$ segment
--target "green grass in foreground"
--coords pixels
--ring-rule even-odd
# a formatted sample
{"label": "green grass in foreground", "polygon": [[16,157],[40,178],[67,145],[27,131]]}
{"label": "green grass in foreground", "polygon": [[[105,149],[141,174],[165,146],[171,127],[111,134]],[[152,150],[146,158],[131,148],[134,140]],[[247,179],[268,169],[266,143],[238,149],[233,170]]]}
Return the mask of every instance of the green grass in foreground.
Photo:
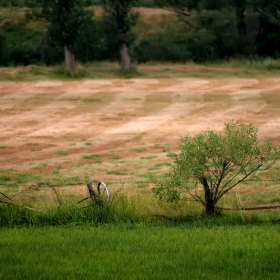
{"label": "green grass in foreground", "polygon": [[163,225],[159,226],[127,224],[113,225],[104,225],[99,227],[83,226],[52,227],[40,228],[1,228],[0,233],[0,246],[1,250],[0,259],[1,266],[0,279],[49,279],[169,279],[247,279],[278,279],[280,274],[280,241],[279,237],[280,229],[279,224],[249,225],[237,225],[217,226],[219,225],[185,223],[177,226]]}

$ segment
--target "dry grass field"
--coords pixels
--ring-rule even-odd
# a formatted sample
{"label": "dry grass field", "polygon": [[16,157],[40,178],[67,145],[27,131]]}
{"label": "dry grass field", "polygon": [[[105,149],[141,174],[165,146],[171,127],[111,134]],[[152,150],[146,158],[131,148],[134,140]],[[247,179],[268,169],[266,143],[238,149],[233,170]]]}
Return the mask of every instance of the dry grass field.
{"label": "dry grass field", "polygon": [[[231,77],[215,78],[173,78],[93,79],[70,81],[53,80],[0,82],[0,179],[3,189],[7,191],[6,186],[44,182],[60,185],[61,190],[81,191],[85,189],[85,185],[88,180],[106,181],[113,190],[120,187],[132,191],[150,189],[168,168],[167,163],[172,161],[172,155],[179,151],[181,136],[189,133],[193,135],[207,129],[222,130],[224,123],[234,119],[246,124],[251,123],[258,127],[260,139],[270,137],[276,145],[280,143],[280,78],[265,76],[261,78],[236,78]],[[242,194],[263,194],[264,200],[267,192],[272,192],[274,196],[279,190],[278,181],[273,182],[248,184],[246,188],[239,188]],[[266,179],[279,179],[277,166]]]}

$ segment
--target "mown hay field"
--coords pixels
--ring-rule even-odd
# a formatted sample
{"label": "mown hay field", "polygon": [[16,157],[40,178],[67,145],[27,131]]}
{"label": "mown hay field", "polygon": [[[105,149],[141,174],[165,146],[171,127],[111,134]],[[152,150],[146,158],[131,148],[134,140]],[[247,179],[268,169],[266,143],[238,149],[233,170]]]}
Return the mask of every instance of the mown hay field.
{"label": "mown hay field", "polygon": [[[178,152],[182,135],[190,134],[194,135],[204,130],[223,130],[224,123],[234,119],[246,124],[252,123],[259,128],[259,138],[270,137],[274,144],[279,144],[280,80],[277,76],[258,75],[254,77],[240,78],[229,75],[215,77],[215,70],[212,69],[212,77],[190,77],[189,73],[201,72],[203,68],[198,69],[189,65],[182,66],[170,65],[147,65],[139,70],[144,73],[145,69],[154,73],[162,71],[173,73],[172,67],[180,71],[180,78],[115,78],[71,80],[4,81],[0,83],[0,181],[2,190],[10,194],[15,192],[18,185],[27,186],[33,183],[43,182],[59,186],[60,190],[84,195],[85,188],[87,181],[103,181],[110,185],[112,192],[120,188],[133,193],[138,192],[149,191],[168,169],[167,164],[172,162],[174,153]],[[249,182],[238,189],[238,195],[253,195],[253,201],[262,204],[278,202],[279,178],[277,164],[269,173],[255,177]],[[204,67],[205,72],[211,72],[208,68]]]}

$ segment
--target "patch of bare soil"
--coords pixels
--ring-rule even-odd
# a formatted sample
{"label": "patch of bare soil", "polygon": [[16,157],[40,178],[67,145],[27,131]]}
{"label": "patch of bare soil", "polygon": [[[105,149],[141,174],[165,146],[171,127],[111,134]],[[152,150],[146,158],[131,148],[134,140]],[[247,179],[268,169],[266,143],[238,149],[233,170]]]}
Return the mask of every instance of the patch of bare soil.
{"label": "patch of bare soil", "polygon": [[224,123],[234,119],[246,123],[252,123],[259,128],[260,139],[266,136],[273,138],[274,143],[280,143],[280,79],[202,79],[189,78],[185,79],[154,79],[62,81],[14,82],[0,82],[0,169],[22,172],[50,173],[58,170],[71,173],[72,176],[83,173],[104,181],[109,180],[123,180],[123,187],[136,176],[140,181],[147,176],[153,176],[149,172],[160,169],[164,162],[172,160],[168,155],[169,152],[178,152],[181,135],[189,134],[194,135],[206,129],[222,130]]}

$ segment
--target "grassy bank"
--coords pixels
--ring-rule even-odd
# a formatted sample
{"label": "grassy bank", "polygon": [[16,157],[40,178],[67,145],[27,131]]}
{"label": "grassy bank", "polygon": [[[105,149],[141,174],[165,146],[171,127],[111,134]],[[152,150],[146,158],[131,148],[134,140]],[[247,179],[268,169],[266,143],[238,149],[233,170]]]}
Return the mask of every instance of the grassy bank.
{"label": "grassy bank", "polygon": [[[235,210],[231,211],[225,210],[218,210],[217,216],[209,217],[204,214],[205,210],[203,206],[195,202],[181,202],[175,207],[166,202],[160,201],[143,191],[136,195],[127,192],[115,197],[108,205],[104,202],[94,203],[90,200],[78,199],[74,196],[68,198],[68,202],[72,199],[72,205],[68,204],[63,204],[59,207],[55,206],[59,203],[56,201],[51,202],[50,197],[46,198],[45,204],[36,202],[32,204],[29,198],[29,204],[23,201],[18,201],[13,204],[0,203],[0,227],[30,227],[80,225],[88,225],[97,226],[103,224],[108,224],[131,223],[141,225],[181,224],[186,222],[193,223],[200,223],[209,222],[210,224],[227,225],[244,225],[274,223],[278,223],[279,219],[279,209],[272,210],[250,211]],[[227,203],[235,204],[230,198]]]}
{"label": "grassy bank", "polygon": [[59,65],[50,67],[35,65],[12,67],[4,67],[0,68],[0,81],[21,81],[56,80],[89,79],[98,79],[141,78],[229,78],[236,78],[275,77],[280,75],[280,61],[273,59],[258,59],[254,60],[242,59],[235,59],[237,60],[223,61],[213,63],[197,64],[190,62],[182,64],[163,62],[151,62],[144,64],[140,64],[134,63],[130,73],[122,73],[117,62],[100,62],[85,64],[79,64],[75,73],[71,75],[64,70],[63,66]]}
{"label": "grassy bank", "polygon": [[205,224],[183,224],[179,226],[137,226],[132,224],[114,225],[98,227],[61,227],[9,229],[1,229],[0,234],[1,255],[0,260],[1,264],[0,279],[119,279],[255,279],[277,279],[280,272],[279,261],[280,257],[279,246],[279,225],[266,224],[262,226],[221,226]]}

